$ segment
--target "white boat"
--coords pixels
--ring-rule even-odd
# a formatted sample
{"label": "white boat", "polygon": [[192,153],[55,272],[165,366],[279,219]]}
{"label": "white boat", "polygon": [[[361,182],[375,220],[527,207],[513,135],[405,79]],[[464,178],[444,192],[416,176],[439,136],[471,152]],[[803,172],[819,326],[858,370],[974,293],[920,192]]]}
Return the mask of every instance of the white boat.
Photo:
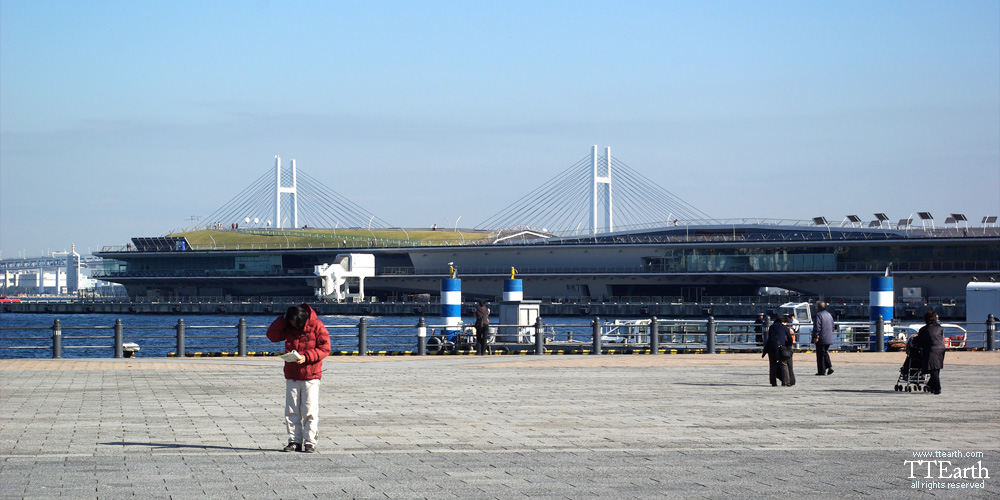
{"label": "white boat", "polygon": [[601,329],[607,333],[602,333],[601,338],[602,342],[607,343],[636,344],[649,344],[651,339],[649,335],[651,320],[647,319],[640,319],[636,320],[616,320],[612,323],[606,324]]}
{"label": "white boat", "polygon": [[788,315],[792,321],[791,325],[793,332],[811,335],[813,328],[813,320],[811,312],[811,305],[807,302],[791,302],[780,305],[778,309],[778,314],[783,315]]}

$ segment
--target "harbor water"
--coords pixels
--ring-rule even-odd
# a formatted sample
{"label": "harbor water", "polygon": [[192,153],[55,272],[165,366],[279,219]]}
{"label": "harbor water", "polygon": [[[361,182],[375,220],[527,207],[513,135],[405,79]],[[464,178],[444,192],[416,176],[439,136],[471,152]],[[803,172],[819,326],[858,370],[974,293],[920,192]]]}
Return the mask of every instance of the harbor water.
{"label": "harbor water", "polygon": [[[0,313],[0,358],[52,358],[53,326],[58,319],[61,330],[62,358],[110,358],[114,356],[114,325],[121,320],[124,343],[134,343],[140,347],[135,357],[164,357],[176,355],[178,320],[183,319],[186,354],[237,353],[237,328],[242,318],[246,326],[248,354],[263,355],[283,352],[283,344],[270,342],[265,335],[266,329],[277,316],[197,315],[175,317],[163,315],[77,314],[72,315]],[[417,350],[417,318],[412,316],[341,316],[321,315],[320,319],[328,327],[333,351],[356,351],[358,347],[358,326],[363,317],[367,327],[367,347],[369,351],[403,352]],[[545,324],[547,335],[559,341],[590,338],[592,318],[554,318],[554,324]],[[439,317],[425,317],[428,338],[441,334],[443,325]],[[472,318],[462,318],[469,324]]]}

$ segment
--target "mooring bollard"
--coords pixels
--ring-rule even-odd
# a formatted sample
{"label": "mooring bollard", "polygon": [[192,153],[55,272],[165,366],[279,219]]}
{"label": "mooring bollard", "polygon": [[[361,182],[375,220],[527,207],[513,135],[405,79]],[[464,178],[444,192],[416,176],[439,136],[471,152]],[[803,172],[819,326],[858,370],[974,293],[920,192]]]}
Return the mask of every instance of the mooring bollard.
{"label": "mooring bollard", "polygon": [[715,352],[716,328],[716,324],[713,316],[709,315],[707,319],[706,332],[706,354],[714,354]]}
{"label": "mooring bollard", "polygon": [[366,319],[362,317],[359,321],[358,328],[358,348],[360,356],[367,356],[367,330]]}
{"label": "mooring bollard", "polygon": [[176,327],[176,357],[185,357],[185,352],[186,348],[185,341],[185,324],[183,318],[179,318]]}
{"label": "mooring bollard", "polygon": [[650,339],[649,342],[651,354],[659,354],[659,338],[658,319],[654,316],[653,316],[650,323],[649,330]]}
{"label": "mooring bollard", "polygon": [[245,357],[247,354],[247,327],[245,321],[245,319],[241,317],[239,320],[237,327],[238,335],[238,351],[237,355],[240,357]]}
{"label": "mooring bollard", "polygon": [[875,342],[872,348],[872,352],[884,352],[884,323],[882,315],[878,315],[876,319],[877,320],[876,327],[875,338]]}
{"label": "mooring bollard", "polygon": [[52,327],[52,358],[62,358],[62,329],[60,320],[56,318]]}
{"label": "mooring bollard", "polygon": [[545,353],[544,340],[544,336],[542,326],[542,321],[540,317],[537,317],[535,325],[535,346],[534,355],[542,355]]}
{"label": "mooring bollard", "polygon": [[417,328],[418,355],[422,356],[426,356],[427,338],[427,329],[424,317],[421,316],[418,321]]}
{"label": "mooring bollard", "polygon": [[601,329],[599,317],[595,317],[592,323],[592,329],[593,333],[592,340],[593,344],[592,355],[602,355]]}
{"label": "mooring bollard", "polygon": [[123,325],[121,319],[117,318],[114,325],[114,358],[123,358]]}
{"label": "mooring bollard", "polygon": [[986,350],[991,351],[995,350],[995,338],[997,318],[993,314],[989,314],[986,323]]}

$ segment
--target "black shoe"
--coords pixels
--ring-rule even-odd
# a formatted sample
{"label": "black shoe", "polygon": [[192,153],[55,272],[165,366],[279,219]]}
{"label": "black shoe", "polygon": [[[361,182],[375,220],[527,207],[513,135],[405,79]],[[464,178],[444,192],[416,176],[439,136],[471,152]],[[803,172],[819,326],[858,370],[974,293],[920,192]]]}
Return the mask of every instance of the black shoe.
{"label": "black shoe", "polygon": [[824,373],[816,373],[815,376],[823,376],[827,374]]}
{"label": "black shoe", "polygon": [[306,444],[300,451],[304,452],[305,453],[314,453],[316,452],[315,447],[316,446],[312,445]]}
{"label": "black shoe", "polygon": [[831,368],[828,369],[826,374],[829,375],[834,373],[834,370]]}
{"label": "black shoe", "polygon": [[302,445],[298,443],[290,442],[280,451],[285,452],[290,452],[295,451],[297,452],[302,451]]}

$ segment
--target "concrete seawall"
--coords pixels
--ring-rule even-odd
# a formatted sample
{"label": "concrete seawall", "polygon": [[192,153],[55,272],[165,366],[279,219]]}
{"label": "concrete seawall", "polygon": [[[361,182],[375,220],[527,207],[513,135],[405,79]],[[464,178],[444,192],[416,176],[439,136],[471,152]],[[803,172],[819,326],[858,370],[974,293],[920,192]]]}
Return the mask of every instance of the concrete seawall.
{"label": "concrete seawall", "polygon": [[[291,302],[145,302],[141,303],[119,302],[23,302],[0,304],[0,311],[14,313],[85,314],[215,314],[244,315],[272,315],[284,310]],[[599,316],[605,318],[645,317],[656,316],[662,318],[703,318],[711,314],[718,318],[752,318],[758,313],[777,309],[777,304],[729,303],[544,303],[540,305],[541,316],[547,317]],[[340,303],[308,301],[320,315],[415,316],[440,316],[440,304],[415,302],[386,302]],[[965,305],[938,305],[915,307],[896,305],[896,319],[917,319],[929,308],[934,310],[944,319],[964,319]],[[830,309],[838,319],[866,321],[869,316],[869,306],[865,304],[831,305]]]}

